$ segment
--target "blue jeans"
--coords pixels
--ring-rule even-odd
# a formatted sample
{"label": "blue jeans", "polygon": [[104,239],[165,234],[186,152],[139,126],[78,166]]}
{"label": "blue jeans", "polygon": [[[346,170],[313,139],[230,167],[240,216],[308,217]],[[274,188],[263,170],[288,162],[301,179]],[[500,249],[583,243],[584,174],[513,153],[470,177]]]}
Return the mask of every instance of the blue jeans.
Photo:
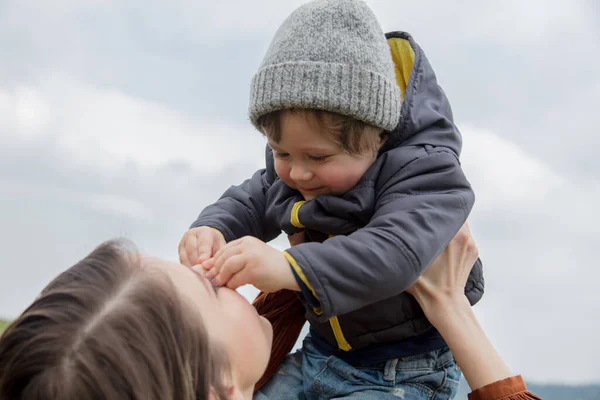
{"label": "blue jeans", "polygon": [[461,374],[449,349],[445,348],[414,356],[389,360],[380,364],[367,367],[354,367],[334,356],[327,356],[316,350],[309,336],[304,340],[302,349],[288,356],[278,371],[264,387],[254,395],[254,400],[282,400],[301,399],[305,400],[338,399],[407,399],[421,399],[444,400],[453,399],[456,395]]}

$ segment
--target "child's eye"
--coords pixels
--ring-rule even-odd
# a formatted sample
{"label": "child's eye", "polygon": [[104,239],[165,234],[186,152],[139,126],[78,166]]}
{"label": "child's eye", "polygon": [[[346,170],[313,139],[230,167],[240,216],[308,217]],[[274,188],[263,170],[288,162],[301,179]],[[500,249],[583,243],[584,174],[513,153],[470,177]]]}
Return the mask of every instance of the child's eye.
{"label": "child's eye", "polygon": [[275,152],[273,153],[276,158],[280,158],[283,159],[289,157],[289,155],[290,154],[286,153]]}
{"label": "child's eye", "polygon": [[330,157],[328,156],[309,156],[309,160],[310,159],[313,161],[321,162],[326,160]]}

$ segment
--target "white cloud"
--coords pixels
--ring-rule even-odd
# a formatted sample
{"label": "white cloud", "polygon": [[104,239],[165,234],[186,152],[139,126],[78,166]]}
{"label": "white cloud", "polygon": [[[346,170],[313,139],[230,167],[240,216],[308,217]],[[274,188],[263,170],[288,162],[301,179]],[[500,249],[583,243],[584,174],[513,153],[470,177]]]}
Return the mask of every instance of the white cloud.
{"label": "white cloud", "polygon": [[537,207],[552,191],[561,190],[567,190],[565,179],[552,171],[540,161],[530,156],[515,144],[490,131],[473,127],[466,124],[461,126],[464,140],[464,147],[462,157],[462,164],[469,178],[477,190],[478,203],[487,210],[500,206],[507,207]]}
{"label": "white cloud", "polygon": [[[45,5],[30,1],[23,1],[5,7],[5,23],[20,27],[20,18],[25,14],[35,15],[37,20],[58,27],[66,34],[75,23],[78,29],[85,28],[76,17],[94,15],[103,18],[113,18],[119,30],[127,16],[136,15],[140,17],[139,22],[150,24],[155,35],[163,40],[171,40],[174,34],[183,35],[186,40],[211,41],[226,37],[235,37],[241,34],[272,34],[283,20],[296,8],[306,1],[296,0],[283,2],[272,0],[213,2],[186,0],[176,0],[168,4],[157,1],[149,1],[138,7],[130,3],[107,1],[81,2],[63,0],[59,4]],[[386,0],[366,0],[367,4],[374,10],[386,30],[402,30],[439,33],[438,29],[451,29],[445,37],[451,39],[457,38],[473,40],[529,44],[546,40],[549,34],[559,34],[565,31],[585,34],[593,26],[592,5],[584,0],[566,2],[558,0],[538,0],[527,2],[516,0],[500,2],[486,2],[470,1],[461,3],[429,1],[413,2],[390,2]]]}
{"label": "white cloud", "polygon": [[74,162],[85,165],[92,164],[109,169],[131,161],[143,167],[156,167],[173,161],[186,162],[196,168],[206,171],[215,171],[239,160],[258,167],[264,163],[264,153],[265,139],[249,125],[236,125],[225,121],[205,119],[194,117],[164,105],[133,97],[114,89],[106,89],[79,81],[53,78],[44,81],[38,86],[18,86],[11,92],[0,87],[0,106],[8,117],[4,130],[13,135],[55,135],[58,144],[70,152]]}
{"label": "white cloud", "polygon": [[33,198],[39,197],[41,191],[43,191],[45,196],[63,199],[66,203],[75,208],[85,208],[93,210],[102,214],[106,214],[129,218],[134,220],[145,221],[150,221],[153,216],[153,211],[146,205],[141,200],[130,197],[124,194],[103,193],[95,192],[85,192],[71,188],[51,184],[33,185],[29,182],[25,182],[18,180],[4,179],[2,191],[6,197]]}
{"label": "white cloud", "polygon": [[538,0],[525,2],[517,0],[498,2],[487,2],[473,1],[463,2],[459,5],[455,2],[424,1],[416,2],[391,2],[384,0],[367,0],[386,30],[403,30],[444,39],[445,44],[468,40],[472,43],[486,43],[491,46],[503,43],[520,47],[545,41],[553,35],[560,34],[566,31],[581,33],[593,29],[593,22],[590,16],[591,5],[583,0],[567,2],[556,0]]}
{"label": "white cloud", "polygon": [[24,88],[22,87],[17,89],[15,95],[14,114],[16,118],[17,125],[20,131],[26,134],[33,134],[40,133],[42,128],[48,123],[48,108],[47,106],[36,91],[29,88]]}
{"label": "white cloud", "polygon": [[[594,265],[595,251],[600,245],[597,229],[598,220],[595,205],[600,203],[599,182],[572,182],[500,135],[488,130],[466,125],[462,128],[464,141],[463,167],[475,190],[477,201],[470,219],[482,256],[486,281],[486,293],[477,309],[486,330],[514,370],[536,381],[590,382],[598,380],[598,361],[593,357],[580,357],[581,354],[595,354],[600,352],[600,346],[594,336],[600,327],[595,316],[600,300],[595,284],[598,273]],[[578,364],[575,369],[562,366]]]}
{"label": "white cloud", "polygon": [[[429,31],[440,36],[439,29],[451,29],[442,37],[453,39],[502,42],[519,45],[536,43],[546,40],[548,36],[565,32],[587,33],[592,26],[591,5],[583,0],[567,2],[556,0],[538,0],[526,2],[515,0],[499,2],[487,2],[473,1],[463,2],[459,5],[453,2],[426,1],[414,2],[391,2],[387,0],[366,0],[367,4],[373,9],[385,30]],[[283,2],[271,0],[216,2],[201,2],[186,0],[178,0],[181,7],[176,9],[185,10],[185,14],[178,15],[189,33],[204,35],[208,34],[211,39],[216,39],[219,35],[234,36],[242,32],[254,34],[261,32],[272,34],[283,20],[296,8],[307,1],[296,0]],[[200,19],[204,24],[197,24]]]}

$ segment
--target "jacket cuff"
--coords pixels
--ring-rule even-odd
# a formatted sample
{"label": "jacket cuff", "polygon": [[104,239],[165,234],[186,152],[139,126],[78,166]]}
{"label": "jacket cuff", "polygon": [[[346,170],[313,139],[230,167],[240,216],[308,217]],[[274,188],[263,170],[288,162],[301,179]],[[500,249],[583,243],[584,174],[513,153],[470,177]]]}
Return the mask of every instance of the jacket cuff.
{"label": "jacket cuff", "polygon": [[317,315],[321,315],[320,303],[312,286],[306,277],[304,273],[299,265],[295,259],[286,251],[282,252],[289,263],[293,274],[301,290],[302,295],[307,303],[313,310]]}
{"label": "jacket cuff", "polygon": [[290,221],[291,225],[295,227],[295,228],[304,229],[305,227],[301,222],[299,216],[300,207],[307,202],[305,201],[298,201],[294,203],[294,204],[291,211]]}

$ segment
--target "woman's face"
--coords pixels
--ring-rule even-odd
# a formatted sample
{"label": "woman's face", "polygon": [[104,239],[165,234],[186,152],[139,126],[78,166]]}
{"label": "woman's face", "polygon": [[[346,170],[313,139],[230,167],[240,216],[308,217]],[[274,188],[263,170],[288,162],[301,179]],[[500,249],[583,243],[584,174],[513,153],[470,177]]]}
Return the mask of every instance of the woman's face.
{"label": "woman's face", "polygon": [[248,301],[235,291],[227,288],[214,288],[202,274],[180,264],[168,262],[154,257],[144,257],[142,264],[145,268],[157,268],[166,271],[182,297],[189,300],[194,308],[201,314],[202,321],[212,341],[222,343],[228,354],[234,382],[240,390],[245,390],[253,387],[265,370],[269,359],[272,340],[272,326],[265,318],[259,316],[254,308]]}

